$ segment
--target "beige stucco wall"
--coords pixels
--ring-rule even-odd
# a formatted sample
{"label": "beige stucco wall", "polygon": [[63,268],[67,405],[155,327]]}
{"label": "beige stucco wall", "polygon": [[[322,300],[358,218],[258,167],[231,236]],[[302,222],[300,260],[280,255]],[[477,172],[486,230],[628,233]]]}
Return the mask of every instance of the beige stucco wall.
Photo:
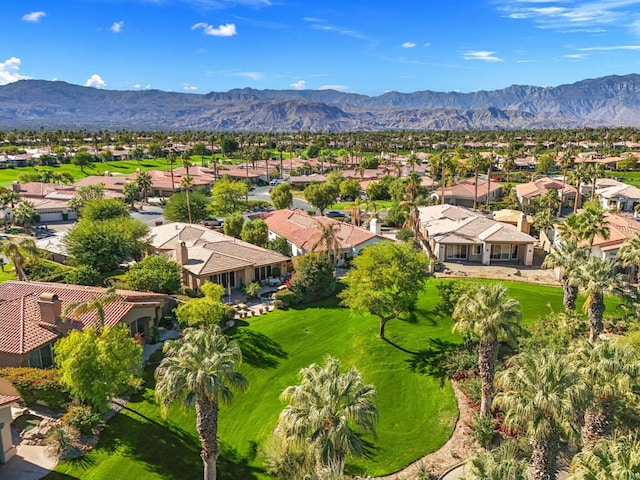
{"label": "beige stucco wall", "polygon": [[15,455],[16,451],[16,447],[13,445],[11,436],[10,425],[12,419],[11,412],[11,404],[8,405],[0,406],[0,425],[2,426],[0,429],[0,463],[5,463]]}

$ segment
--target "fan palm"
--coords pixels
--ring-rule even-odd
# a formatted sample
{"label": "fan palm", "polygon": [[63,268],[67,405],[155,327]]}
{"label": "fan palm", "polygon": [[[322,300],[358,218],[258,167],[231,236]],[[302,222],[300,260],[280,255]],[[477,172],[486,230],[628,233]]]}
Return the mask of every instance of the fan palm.
{"label": "fan palm", "polygon": [[25,281],[27,278],[24,269],[27,259],[37,256],[39,252],[33,240],[25,238],[14,237],[3,241],[0,245],[0,253],[7,258],[13,263],[18,280]]}
{"label": "fan palm", "polygon": [[500,453],[494,454],[485,451],[481,451],[471,459],[470,467],[470,475],[467,480],[527,480],[527,472],[528,464],[524,461],[516,458],[502,457]]}
{"label": "fan palm", "polygon": [[474,172],[475,179],[474,184],[474,194],[473,209],[476,210],[477,208],[478,188],[478,184],[479,172],[487,167],[487,161],[481,156],[479,152],[474,152],[468,161],[468,165]]}
{"label": "fan palm", "polygon": [[361,455],[363,451],[363,440],[352,428],[359,427],[363,432],[375,435],[375,427],[378,417],[378,411],[373,401],[376,394],[375,388],[371,385],[365,384],[359,371],[354,366],[344,373],[341,372],[340,363],[337,359],[328,357],[323,365],[313,364],[299,371],[300,383],[286,388],[280,397],[289,403],[279,416],[278,428],[288,442],[307,443],[315,454],[319,466],[343,465],[346,455]]}
{"label": "fan palm", "polygon": [[607,293],[620,293],[624,287],[624,277],[618,271],[618,265],[613,261],[595,257],[591,257],[577,269],[570,273],[570,282],[582,289],[587,296],[584,307],[587,311],[590,328],[590,340],[595,341],[603,331],[603,317],[605,309],[604,296]]}
{"label": "fan palm", "polygon": [[507,288],[501,284],[479,284],[474,288],[462,295],[457,304],[453,313],[454,325],[452,330],[471,335],[478,340],[478,357],[479,370],[482,383],[482,394],[480,412],[485,415],[491,415],[491,410],[494,387],[494,378],[496,370],[499,340],[503,339],[512,340],[520,326],[520,305],[516,300],[507,297]]}
{"label": "fan palm", "polygon": [[152,180],[151,176],[148,172],[144,172],[140,171],[137,175],[135,180],[137,187],[142,191],[145,204],[148,200],[148,194],[152,187]]}
{"label": "fan palm", "polygon": [[569,480],[635,480],[640,478],[640,441],[637,437],[627,436],[616,440],[603,439],[591,448],[586,449],[574,456],[571,465]]}
{"label": "fan palm", "polygon": [[570,181],[576,188],[576,197],[574,205],[574,213],[576,213],[580,205],[581,196],[580,189],[581,184],[587,183],[591,179],[589,170],[587,165],[583,164],[578,164],[570,174]]}
{"label": "fan palm", "polygon": [[219,454],[219,447],[217,438],[219,401],[230,403],[233,398],[233,390],[246,390],[247,382],[244,376],[237,371],[241,363],[241,352],[237,343],[229,341],[218,326],[206,326],[199,328],[186,328],[181,338],[167,342],[164,347],[165,356],[158,367],[155,374],[157,380],[155,394],[165,416],[169,405],[178,402],[184,409],[195,407],[196,413],[196,427],[202,446],[201,455],[204,466],[204,480],[213,480],[217,479],[217,461]]}
{"label": "fan palm", "polygon": [[586,260],[587,256],[587,252],[586,248],[578,246],[576,241],[570,241],[561,243],[553,248],[545,258],[542,264],[542,268],[559,268],[561,271],[561,279],[563,287],[563,305],[566,310],[575,310],[575,304],[578,292],[578,287],[571,283],[570,278],[571,273],[578,269]]}
{"label": "fan palm", "polygon": [[578,373],[562,354],[552,349],[544,349],[536,352],[529,351],[513,357],[509,360],[507,369],[498,373],[496,383],[503,390],[495,396],[495,404],[505,410],[504,425],[508,428],[522,431],[527,434],[533,449],[531,464],[534,480],[551,480],[556,478],[557,462],[562,436],[577,440],[579,428],[576,421],[577,415],[585,401],[586,393]]}
{"label": "fan palm", "polygon": [[94,321],[95,325],[94,326],[98,331],[104,327],[105,323],[105,314],[104,307],[113,302],[122,298],[112,286],[106,290],[104,295],[94,297],[88,300],[69,303],[64,307],[63,318],[68,320],[72,317],[78,319],[84,315],[93,312],[95,312],[96,317]]}
{"label": "fan palm", "polygon": [[601,439],[612,435],[615,427],[615,415],[616,404],[625,399],[633,399],[633,389],[640,371],[640,360],[634,348],[614,340],[603,342],[585,342],[578,345],[573,352],[579,367],[579,371],[588,387],[593,398],[585,413],[585,420],[582,432],[582,438],[585,445],[591,446]]}
{"label": "fan palm", "polygon": [[633,267],[636,273],[636,281],[638,281],[640,276],[640,234],[637,234],[626,240],[617,253],[617,258],[624,267]]}

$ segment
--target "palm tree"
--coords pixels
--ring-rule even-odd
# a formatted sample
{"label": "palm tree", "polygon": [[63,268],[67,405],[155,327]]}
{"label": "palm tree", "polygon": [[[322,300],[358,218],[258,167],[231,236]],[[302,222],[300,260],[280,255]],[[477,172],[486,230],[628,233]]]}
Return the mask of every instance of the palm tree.
{"label": "palm tree", "polygon": [[487,161],[478,152],[474,152],[468,161],[468,165],[474,172],[475,179],[474,184],[474,193],[473,210],[477,210],[478,184],[479,176],[479,172],[487,167]]}
{"label": "palm tree", "polygon": [[190,191],[193,185],[193,179],[190,175],[186,175],[180,179],[180,185],[185,191],[186,198],[186,202],[188,217],[188,222],[193,224],[192,217],[190,199]]}
{"label": "palm tree", "polygon": [[632,267],[636,274],[637,283],[640,279],[640,234],[637,234],[626,240],[617,253],[616,257],[624,267]]}
{"label": "palm tree", "polygon": [[555,349],[545,349],[535,352],[529,351],[510,358],[507,369],[498,373],[495,381],[502,391],[496,395],[495,404],[505,410],[504,424],[507,428],[519,430],[526,433],[533,448],[531,463],[534,480],[551,480],[556,478],[556,468],[560,447],[559,443],[561,438],[577,439],[579,428],[576,421],[577,415],[585,400],[585,392],[580,376],[572,364]]}
{"label": "palm tree", "polygon": [[336,358],[328,357],[323,365],[313,364],[299,371],[300,383],[286,388],[280,397],[289,404],[281,413],[278,422],[278,428],[288,442],[308,444],[314,453],[319,465],[325,467],[335,465],[343,466],[346,455],[362,455],[364,448],[363,439],[352,427],[358,427],[364,433],[375,434],[375,427],[378,417],[378,410],[373,402],[376,392],[373,385],[365,384],[359,371],[354,366],[342,374],[340,363]]}
{"label": "palm tree", "polygon": [[33,202],[26,200],[19,203],[13,210],[13,217],[15,222],[23,225],[25,233],[30,234],[30,226],[33,221],[37,216],[38,214],[33,203]]}
{"label": "palm tree", "polygon": [[147,172],[139,171],[137,175],[135,180],[136,184],[140,191],[142,191],[145,203],[147,203],[148,199],[148,194],[152,187],[152,182],[151,175]]}
{"label": "palm tree", "polygon": [[94,328],[99,331],[105,326],[105,313],[104,308],[109,304],[122,298],[112,286],[106,290],[104,294],[100,296],[96,296],[88,300],[84,301],[73,302],[66,305],[63,312],[63,318],[68,321],[73,318],[78,319],[84,315],[95,311],[96,318],[94,320]]}
{"label": "palm tree", "polygon": [[318,240],[312,250],[318,249],[318,246],[328,262],[332,261],[332,256],[334,264],[337,260],[341,245],[338,236],[339,228],[338,224],[331,222],[324,224],[318,222],[318,226],[321,230],[321,234]]}
{"label": "palm tree", "polygon": [[580,190],[580,186],[591,179],[587,165],[583,164],[578,164],[570,174],[570,180],[572,184],[576,187],[576,196],[573,213],[576,213],[579,207],[581,197]]}
{"label": "palm tree", "polygon": [[451,169],[453,165],[453,161],[449,155],[445,152],[441,152],[429,158],[429,163],[431,168],[433,172],[440,172],[441,176],[441,204],[445,204],[445,198],[446,176],[447,171]]}
{"label": "palm tree", "polygon": [[470,476],[467,480],[527,480],[527,473],[528,465],[526,461],[518,458],[510,452],[506,452],[501,448],[493,452],[481,451],[472,458],[470,464]]}
{"label": "palm tree", "polygon": [[559,268],[561,271],[561,280],[563,288],[563,305],[566,310],[575,310],[575,304],[578,292],[578,287],[570,281],[571,272],[575,271],[587,260],[587,249],[583,247],[579,247],[574,239],[566,242],[562,242],[558,245],[553,247],[542,263],[542,268]]}
{"label": "palm tree", "polygon": [[605,439],[600,441],[591,448],[584,449],[572,458],[569,480],[598,480],[603,479],[634,480],[640,478],[640,440],[635,436],[626,436],[615,440]]}
{"label": "palm tree", "polygon": [[570,273],[570,282],[582,289],[587,296],[584,307],[587,311],[590,328],[590,340],[594,342],[603,331],[603,315],[605,310],[604,297],[604,293],[620,293],[625,286],[624,277],[618,271],[618,265],[613,261],[595,257],[591,257],[578,268]]}
{"label": "palm tree", "polygon": [[519,327],[520,316],[519,303],[515,300],[506,296],[507,292],[506,287],[502,284],[479,284],[461,296],[453,313],[454,324],[453,331],[469,334],[478,340],[478,362],[480,375],[482,382],[482,395],[480,413],[487,416],[491,416],[491,411],[494,388],[494,378],[496,369],[499,343],[499,339],[513,340]]}
{"label": "palm tree", "polygon": [[39,251],[32,239],[15,237],[2,241],[0,244],[0,253],[7,258],[13,263],[18,280],[25,281],[27,278],[24,271],[24,267],[27,259],[38,255]]}
{"label": "palm tree", "polygon": [[165,356],[156,370],[155,374],[156,380],[155,395],[165,416],[169,405],[177,402],[185,409],[196,407],[196,427],[202,446],[201,455],[204,466],[204,480],[213,480],[217,479],[217,461],[219,454],[218,437],[217,439],[219,402],[231,403],[234,390],[245,390],[248,382],[243,375],[237,371],[242,361],[241,351],[236,342],[229,341],[218,326],[209,325],[198,328],[186,328],[181,338],[166,342],[164,348]]}
{"label": "palm tree", "polygon": [[583,211],[578,215],[580,219],[580,229],[579,233],[582,238],[588,242],[589,249],[592,247],[595,237],[599,236],[606,240],[609,236],[610,233],[605,216],[605,212],[597,202],[589,202],[584,205]]}
{"label": "palm tree", "polygon": [[595,163],[590,166],[588,170],[592,184],[591,187],[591,195],[590,199],[592,202],[595,198],[595,194],[597,179],[601,178],[605,176],[605,170],[604,165],[599,163]]}
{"label": "palm tree", "polygon": [[634,400],[634,387],[640,371],[640,360],[636,351],[633,347],[615,340],[611,340],[603,342],[581,342],[573,351],[580,372],[591,393],[592,399],[585,413],[582,435],[583,445],[592,446],[599,440],[606,438],[610,438],[615,428],[615,416],[616,406],[623,400]]}
{"label": "palm tree", "polygon": [[177,157],[176,152],[172,151],[168,153],[167,158],[167,162],[169,165],[170,172],[171,178],[172,192],[175,192],[174,170],[174,166],[177,160]]}

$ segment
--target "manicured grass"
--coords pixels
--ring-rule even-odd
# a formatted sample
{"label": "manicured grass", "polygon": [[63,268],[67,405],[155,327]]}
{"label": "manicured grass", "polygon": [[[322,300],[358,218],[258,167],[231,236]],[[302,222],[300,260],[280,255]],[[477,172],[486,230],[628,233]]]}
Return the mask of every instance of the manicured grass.
{"label": "manicured grass", "polygon": [[640,171],[624,172],[619,172],[608,172],[608,176],[617,178],[620,181],[640,188]]}
{"label": "manicured grass", "polygon": [[[388,342],[377,338],[377,318],[355,315],[339,307],[334,299],[299,310],[278,311],[255,318],[231,333],[241,345],[245,362],[242,368],[250,383],[249,391],[237,395],[232,405],[221,407],[219,428],[222,450],[219,472],[221,479],[259,479],[268,477],[260,471],[260,460],[256,456],[256,449],[271,433],[284,406],[278,396],[286,386],[296,383],[299,369],[313,362],[321,362],[327,354],[340,358],[344,366],[355,364],[363,374],[365,381],[374,384],[378,392],[377,403],[380,413],[377,441],[367,437],[370,447],[366,457],[349,461],[347,471],[379,475],[396,471],[423,455],[440,447],[450,435],[457,415],[457,409],[450,385],[439,365],[442,354],[460,343],[460,337],[451,333],[452,319],[438,312],[437,280],[430,280],[412,319],[390,321],[387,326]],[[163,421],[153,398],[151,377],[143,395],[135,396],[128,405],[135,413],[126,409],[111,420],[96,449],[77,462],[62,462],[48,479],[78,478],[89,479],[125,479],[200,478],[201,467],[194,415],[173,409]],[[528,326],[549,312],[548,303],[555,310],[562,308],[561,288],[505,281],[510,294],[521,302],[524,322]]]}
{"label": "manicured grass", "polygon": [[[6,187],[11,185],[12,181],[16,180],[21,173],[35,173],[48,170],[55,171],[60,173],[67,172],[71,173],[76,181],[90,175],[104,175],[105,171],[121,174],[127,174],[134,173],[138,168],[143,171],[155,169],[156,170],[169,170],[170,166],[164,158],[156,159],[114,161],[105,163],[96,162],[89,166],[84,168],[84,172],[77,166],[70,164],[62,164],[55,166],[25,167],[10,169],[0,169],[0,186]],[[180,166],[177,162],[174,167]]]}
{"label": "manicured grass", "polygon": [[12,264],[5,264],[4,269],[4,271],[0,271],[0,283],[1,283],[8,280],[15,280],[17,277]]}
{"label": "manicured grass", "polygon": [[[343,210],[347,209],[351,210],[354,206],[354,202],[340,202],[330,206],[329,209],[339,210]],[[386,200],[379,200],[375,202],[377,210],[388,208],[392,206],[393,202]],[[368,208],[366,204],[361,206],[361,208],[367,207]]]}

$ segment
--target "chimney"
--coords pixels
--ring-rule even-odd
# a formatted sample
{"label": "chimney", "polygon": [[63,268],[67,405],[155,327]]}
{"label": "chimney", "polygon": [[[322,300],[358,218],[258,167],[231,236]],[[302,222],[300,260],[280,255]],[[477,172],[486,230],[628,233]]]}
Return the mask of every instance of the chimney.
{"label": "chimney", "polygon": [[16,180],[15,179],[12,183],[12,188],[13,192],[19,193],[20,191],[20,182]]}
{"label": "chimney", "polygon": [[370,232],[375,234],[377,235],[381,235],[381,225],[378,219],[374,218],[370,220],[369,229],[370,227]]}
{"label": "chimney", "polygon": [[37,302],[40,310],[40,317],[41,321],[51,324],[55,324],[61,317],[62,312],[60,299],[56,294],[44,292],[39,297]]}
{"label": "chimney", "polygon": [[524,213],[520,213],[517,223],[517,228],[520,232],[524,233],[529,234],[530,230],[530,225],[527,220],[526,216]]}
{"label": "chimney", "polygon": [[188,261],[189,260],[188,255],[188,250],[184,241],[180,242],[180,243],[176,249],[175,258],[176,256],[176,262],[180,265],[185,265]]}

